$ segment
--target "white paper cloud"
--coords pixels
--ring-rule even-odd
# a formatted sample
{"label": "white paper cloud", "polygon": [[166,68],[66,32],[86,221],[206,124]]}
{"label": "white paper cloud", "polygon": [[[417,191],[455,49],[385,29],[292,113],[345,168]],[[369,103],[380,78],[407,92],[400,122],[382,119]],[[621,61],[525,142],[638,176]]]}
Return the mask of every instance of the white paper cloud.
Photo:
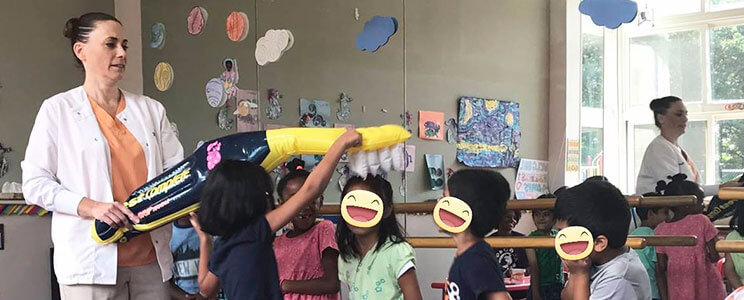
{"label": "white paper cloud", "polygon": [[263,66],[270,62],[275,62],[279,60],[283,54],[293,46],[294,40],[293,34],[289,30],[279,29],[280,30],[269,29],[263,37],[259,38],[256,44],[255,55],[256,60],[259,65]]}

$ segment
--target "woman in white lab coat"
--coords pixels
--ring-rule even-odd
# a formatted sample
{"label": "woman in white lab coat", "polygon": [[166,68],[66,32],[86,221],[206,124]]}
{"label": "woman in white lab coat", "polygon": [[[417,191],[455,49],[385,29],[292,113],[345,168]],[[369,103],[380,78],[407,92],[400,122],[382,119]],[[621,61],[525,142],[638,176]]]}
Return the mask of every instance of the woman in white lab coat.
{"label": "woman in white lab coat", "polygon": [[[654,139],[646,149],[636,183],[636,194],[640,195],[649,192],[655,192],[655,188],[658,181],[665,180],[670,176],[681,173],[687,175],[688,180],[701,184],[704,180],[700,177],[691,157],[678,144],[679,137],[686,132],[687,120],[687,109],[680,98],[673,96],[668,96],[652,100],[649,107],[653,111],[655,123],[662,133]],[[707,197],[717,194],[719,185],[701,185]],[[726,182],[722,186],[740,186],[736,181]]]}
{"label": "woman in white lab coat", "polygon": [[120,22],[112,16],[104,13],[89,13],[67,21],[64,31],[65,37],[69,38],[75,59],[86,71],[83,85],[50,97],[42,103],[31,133],[22,166],[23,174],[23,192],[27,203],[37,205],[53,212],[51,233],[54,246],[54,269],[59,282],[62,299],[169,299],[168,281],[172,275],[173,261],[169,248],[170,226],[165,226],[123,244],[98,245],[91,235],[94,218],[115,227],[128,227],[139,219],[129,210],[121,204],[133,190],[183,159],[183,150],[161,104],[151,98],[123,91],[117,87],[126,67],[127,42]]}

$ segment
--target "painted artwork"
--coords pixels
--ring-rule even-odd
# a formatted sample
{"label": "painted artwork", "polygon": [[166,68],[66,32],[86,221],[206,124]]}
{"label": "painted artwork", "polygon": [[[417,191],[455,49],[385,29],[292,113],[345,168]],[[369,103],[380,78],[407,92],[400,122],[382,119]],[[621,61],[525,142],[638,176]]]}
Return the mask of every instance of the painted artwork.
{"label": "painted artwork", "polygon": [[444,140],[444,113],[440,112],[430,111],[419,111],[419,138],[427,140]]}
{"label": "painted artwork", "polygon": [[253,90],[245,90],[239,89],[236,98],[236,111],[232,114],[236,115],[237,121],[237,132],[243,132],[256,131],[260,130],[259,115],[257,100],[257,92]]}
{"label": "painted artwork", "polygon": [[425,159],[429,173],[430,183],[431,190],[442,190],[444,186],[445,182],[445,177],[443,163],[443,155],[439,154],[425,154]]}
{"label": "painted artwork", "polygon": [[172,66],[168,63],[164,62],[160,62],[156,67],[154,73],[154,77],[153,77],[156,88],[160,91],[165,91],[169,89],[172,85],[174,77],[174,72]]}
{"label": "painted artwork", "polygon": [[238,42],[242,41],[246,38],[249,31],[249,22],[248,18],[246,14],[242,12],[231,12],[228,17],[226,21],[226,32],[229,39],[234,42]]}
{"label": "painted artwork", "polygon": [[414,172],[415,168],[416,148],[414,145],[406,145],[405,148],[405,155],[406,159],[405,166],[405,172],[411,173]]}
{"label": "painted artwork", "polygon": [[207,20],[208,16],[207,10],[199,6],[194,6],[190,11],[187,17],[187,29],[190,35],[199,35],[203,30],[206,25]]}
{"label": "painted artwork", "polygon": [[330,127],[330,105],[328,101],[320,100],[310,100],[302,98],[300,100],[300,116],[299,125],[302,127]]}
{"label": "painted artwork", "polygon": [[149,46],[154,49],[161,49],[164,47],[165,39],[165,24],[158,22],[152,24],[151,30],[150,41]]}
{"label": "painted artwork", "polygon": [[548,185],[548,162],[546,161],[527,159],[521,159],[519,165],[515,181],[515,195],[517,199],[535,199],[541,195],[549,192]]}
{"label": "painted artwork", "polygon": [[457,160],[471,167],[486,167],[517,168],[519,161],[519,147],[521,136],[519,121],[519,103],[514,102],[472,97],[461,97],[459,103]]}

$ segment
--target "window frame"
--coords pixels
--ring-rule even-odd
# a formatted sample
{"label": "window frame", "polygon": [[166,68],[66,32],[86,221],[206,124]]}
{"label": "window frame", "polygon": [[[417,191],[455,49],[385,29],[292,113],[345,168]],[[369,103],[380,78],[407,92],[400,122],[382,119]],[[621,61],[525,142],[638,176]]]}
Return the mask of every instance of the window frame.
{"label": "window frame", "polygon": [[716,140],[716,123],[725,120],[744,119],[744,111],[728,111],[724,109],[727,104],[744,102],[744,99],[730,99],[714,101],[712,96],[711,75],[711,51],[710,46],[711,30],[718,27],[744,25],[744,8],[710,11],[708,0],[701,0],[702,12],[671,16],[661,17],[654,21],[654,25],[651,29],[646,26],[638,26],[636,22],[623,25],[617,32],[617,78],[619,110],[617,119],[618,125],[625,139],[620,139],[621,147],[625,152],[624,158],[620,155],[620,161],[625,160],[624,168],[620,173],[626,180],[624,185],[630,193],[634,193],[637,176],[635,169],[635,145],[634,126],[653,124],[653,115],[648,106],[648,101],[643,105],[632,105],[631,99],[630,48],[632,38],[682,31],[697,30],[701,32],[701,49],[702,61],[701,68],[703,84],[701,94],[701,102],[685,102],[689,112],[688,117],[689,121],[706,121],[705,148],[705,169],[707,170],[703,184],[714,184],[720,171],[716,163],[719,155]]}

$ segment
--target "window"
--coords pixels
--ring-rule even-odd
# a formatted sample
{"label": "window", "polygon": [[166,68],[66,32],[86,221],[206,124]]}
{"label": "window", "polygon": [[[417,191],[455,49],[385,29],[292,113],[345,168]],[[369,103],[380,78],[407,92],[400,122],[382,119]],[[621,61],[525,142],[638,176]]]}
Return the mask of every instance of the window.
{"label": "window", "polygon": [[744,36],[744,0],[639,0],[639,10],[649,12],[654,19],[652,26],[637,22],[626,24],[619,30],[618,63],[620,67],[618,78],[621,110],[619,120],[626,136],[627,184],[628,190],[633,191],[646,147],[659,133],[653,122],[653,115],[648,106],[652,99],[669,95],[681,97],[689,111],[686,133],[680,137],[679,144],[692,159],[702,184],[713,184],[730,180],[744,172],[744,110],[729,111],[724,108],[732,102],[744,102]]}
{"label": "window", "polygon": [[603,29],[593,24],[589,17],[583,15],[581,24],[582,32],[582,81],[581,118],[580,122],[581,130],[580,163],[580,180],[582,181],[589,177],[603,174],[604,121],[603,117],[604,103],[604,38]]}

